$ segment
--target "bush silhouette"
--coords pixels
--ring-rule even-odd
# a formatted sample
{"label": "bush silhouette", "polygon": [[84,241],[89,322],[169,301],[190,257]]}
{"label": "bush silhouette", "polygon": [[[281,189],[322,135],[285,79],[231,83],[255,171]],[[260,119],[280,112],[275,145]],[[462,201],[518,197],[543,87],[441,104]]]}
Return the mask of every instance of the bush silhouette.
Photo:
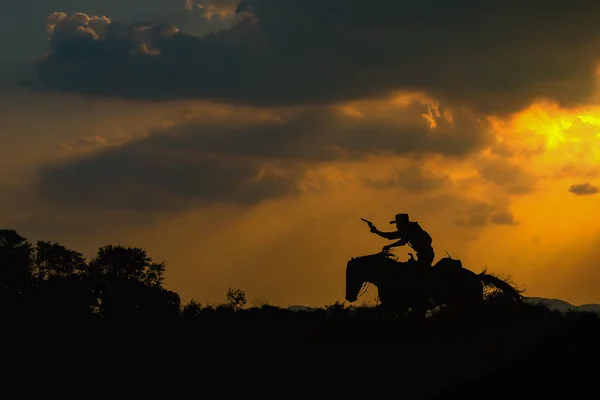
{"label": "bush silhouette", "polygon": [[240,289],[233,289],[230,287],[227,291],[226,296],[228,305],[233,309],[237,311],[241,310],[247,303],[246,295],[245,292]]}

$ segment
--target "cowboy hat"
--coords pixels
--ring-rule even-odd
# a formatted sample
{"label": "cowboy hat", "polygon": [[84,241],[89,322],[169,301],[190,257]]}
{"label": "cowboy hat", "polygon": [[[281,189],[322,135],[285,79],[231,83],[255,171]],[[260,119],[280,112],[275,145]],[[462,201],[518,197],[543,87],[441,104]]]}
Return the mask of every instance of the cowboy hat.
{"label": "cowboy hat", "polygon": [[408,214],[396,214],[395,217],[396,218],[392,221],[390,221],[390,224],[405,224],[409,222],[409,218]]}

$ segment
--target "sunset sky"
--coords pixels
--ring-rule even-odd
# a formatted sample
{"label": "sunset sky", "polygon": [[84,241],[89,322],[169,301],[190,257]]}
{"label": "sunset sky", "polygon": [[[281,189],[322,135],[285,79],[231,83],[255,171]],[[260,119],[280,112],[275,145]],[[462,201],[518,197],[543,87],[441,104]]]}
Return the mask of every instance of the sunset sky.
{"label": "sunset sky", "polygon": [[[143,247],[154,260],[167,263],[166,287],[179,293],[184,301],[222,302],[228,286],[245,289],[250,301],[259,297],[278,305],[298,304],[319,306],[343,299],[345,266],[350,257],[377,252],[389,242],[370,233],[361,216],[374,222],[380,230],[389,230],[395,213],[407,213],[432,235],[437,260],[449,253],[478,274],[482,269],[509,274],[533,296],[559,298],[575,304],[600,302],[600,2],[596,0],[563,1],[555,0],[433,0],[421,2],[395,0],[5,0],[0,6],[0,227],[16,230],[31,241],[52,240],[91,256],[100,245],[119,244]],[[395,250],[405,260],[409,247]]]}

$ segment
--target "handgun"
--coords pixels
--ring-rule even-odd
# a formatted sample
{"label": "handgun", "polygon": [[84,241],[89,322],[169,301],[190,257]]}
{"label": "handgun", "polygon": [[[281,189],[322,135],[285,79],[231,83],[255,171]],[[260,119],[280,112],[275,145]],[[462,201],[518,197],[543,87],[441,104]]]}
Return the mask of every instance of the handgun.
{"label": "handgun", "polygon": [[361,220],[367,223],[370,228],[373,228],[374,226],[374,224],[370,221],[363,218],[361,218]]}

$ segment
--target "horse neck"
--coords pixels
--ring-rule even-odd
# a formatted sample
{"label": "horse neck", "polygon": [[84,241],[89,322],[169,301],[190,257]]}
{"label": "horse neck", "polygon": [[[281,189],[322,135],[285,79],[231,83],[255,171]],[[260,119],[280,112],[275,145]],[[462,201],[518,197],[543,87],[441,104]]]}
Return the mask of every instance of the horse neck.
{"label": "horse neck", "polygon": [[371,255],[372,258],[364,260],[360,267],[360,274],[361,278],[364,282],[368,282],[377,286],[379,284],[384,280],[384,276],[386,265],[387,260],[381,259],[377,259]]}

